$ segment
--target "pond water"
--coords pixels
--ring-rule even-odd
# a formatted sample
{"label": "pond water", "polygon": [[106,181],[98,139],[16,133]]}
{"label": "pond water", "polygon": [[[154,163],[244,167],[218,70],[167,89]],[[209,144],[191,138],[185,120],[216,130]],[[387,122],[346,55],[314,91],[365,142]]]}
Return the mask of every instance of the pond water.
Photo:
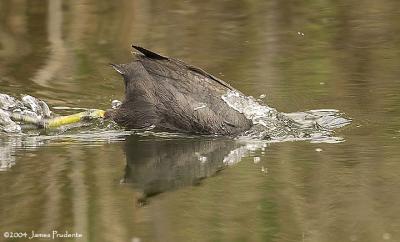
{"label": "pond water", "polygon": [[[327,143],[305,141],[275,142],[240,141],[219,137],[200,137],[175,134],[94,129],[51,135],[0,135],[0,241],[28,241],[24,238],[5,239],[4,232],[51,233],[55,231],[82,234],[82,238],[56,239],[63,241],[299,241],[331,242],[344,241],[400,241],[400,121],[400,37],[400,2],[395,0],[367,1],[361,4],[357,1],[193,1],[98,0],[62,1],[1,0],[0,8],[0,92],[18,97],[22,94],[29,94],[44,100],[52,107],[91,108],[108,109],[114,99],[123,100],[123,79],[107,64],[128,62],[131,58],[130,45],[134,43],[198,66],[226,81],[244,93],[255,97],[264,96],[264,102],[281,112],[289,113],[317,109],[337,109],[353,123],[335,130],[334,137],[340,137],[340,142]],[[31,241],[46,241],[50,239],[35,238]]]}

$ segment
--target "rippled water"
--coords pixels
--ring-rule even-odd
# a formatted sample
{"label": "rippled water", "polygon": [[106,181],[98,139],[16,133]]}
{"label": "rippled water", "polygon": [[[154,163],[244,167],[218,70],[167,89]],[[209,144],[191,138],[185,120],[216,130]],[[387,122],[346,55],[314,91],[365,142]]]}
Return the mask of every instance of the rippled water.
{"label": "rippled water", "polygon": [[93,108],[108,109],[113,100],[123,100],[123,80],[107,64],[129,62],[132,42],[200,67],[226,81],[246,95],[253,96],[296,122],[308,120],[301,128],[317,125],[334,130],[303,140],[293,137],[276,141],[189,136],[148,131],[124,131],[95,126],[81,127],[64,132],[33,134],[0,134],[0,241],[6,241],[3,232],[49,232],[56,230],[82,233],[83,239],[67,239],[63,241],[381,241],[400,241],[400,210],[397,204],[400,189],[399,110],[400,42],[397,34],[400,26],[399,1],[389,0],[360,3],[355,1],[323,2],[242,1],[90,1],[17,1],[5,0],[0,2],[0,92],[14,96],[29,95],[43,99],[55,113],[70,114]]}

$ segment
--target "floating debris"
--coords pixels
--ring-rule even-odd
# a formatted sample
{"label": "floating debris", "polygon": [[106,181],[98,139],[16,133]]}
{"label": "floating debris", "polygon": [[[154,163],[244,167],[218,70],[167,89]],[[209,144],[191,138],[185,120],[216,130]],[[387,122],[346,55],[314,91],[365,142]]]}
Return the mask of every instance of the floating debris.
{"label": "floating debris", "polygon": [[322,152],[324,150],[320,148],[316,148],[315,151],[318,152]]}

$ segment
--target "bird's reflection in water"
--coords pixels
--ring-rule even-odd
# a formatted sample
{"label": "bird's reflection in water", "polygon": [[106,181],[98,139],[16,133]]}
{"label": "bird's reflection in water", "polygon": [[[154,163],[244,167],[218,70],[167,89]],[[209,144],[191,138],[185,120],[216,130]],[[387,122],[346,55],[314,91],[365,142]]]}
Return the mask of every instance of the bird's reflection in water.
{"label": "bird's reflection in water", "polygon": [[240,147],[244,146],[233,139],[211,138],[193,138],[163,139],[152,137],[141,137],[133,135],[126,139],[126,157],[127,161],[124,182],[131,183],[141,193],[138,202],[144,205],[149,197],[171,190],[187,186],[191,186],[200,184],[201,180],[214,175],[229,165],[238,161],[241,157]]}

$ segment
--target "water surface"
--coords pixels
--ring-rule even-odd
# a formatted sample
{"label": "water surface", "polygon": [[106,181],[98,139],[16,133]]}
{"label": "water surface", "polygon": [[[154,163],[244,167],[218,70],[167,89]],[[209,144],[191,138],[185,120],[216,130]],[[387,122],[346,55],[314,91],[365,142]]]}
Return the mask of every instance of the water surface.
{"label": "water surface", "polygon": [[129,1],[115,0],[52,1],[2,0],[0,6],[0,92],[12,95],[29,94],[45,100],[51,107],[58,106],[105,109],[110,107],[111,100],[123,98],[123,81],[107,63],[123,63],[130,60],[130,44],[135,43],[198,66],[223,79],[244,93],[256,97],[265,94],[264,102],[282,112],[288,113],[317,109],[336,109],[352,119],[352,124],[334,132],[344,143],[313,143],[306,141],[272,143],[240,142],[222,138],[103,132],[65,134],[61,136],[0,136],[0,160],[13,161],[10,167],[0,172],[0,232],[48,232],[53,230],[83,233],[84,238],[66,241],[327,241],[400,241],[399,177],[400,103],[400,41],[398,33],[400,29],[400,3],[394,0],[368,1],[361,4],[357,1],[316,2],[278,1]]}

